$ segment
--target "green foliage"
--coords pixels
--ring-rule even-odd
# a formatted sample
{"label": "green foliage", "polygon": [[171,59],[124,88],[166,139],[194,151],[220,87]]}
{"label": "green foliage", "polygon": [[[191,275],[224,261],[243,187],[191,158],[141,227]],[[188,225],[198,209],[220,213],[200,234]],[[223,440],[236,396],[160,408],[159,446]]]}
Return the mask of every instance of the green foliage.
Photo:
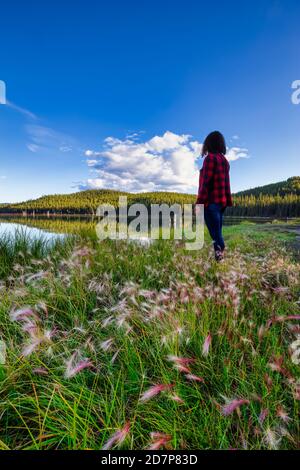
{"label": "green foliage", "polygon": [[[292,362],[290,344],[296,337],[298,321],[287,317],[298,314],[299,282],[299,268],[271,232],[258,232],[255,226],[225,227],[224,232],[228,248],[224,264],[215,264],[209,245],[199,252],[185,252],[182,242],[157,241],[148,248],[124,241],[107,241],[100,243],[96,240],[71,237],[58,245],[45,247],[43,241],[32,243],[21,235],[15,241],[7,239],[1,244],[2,262],[9,266],[1,271],[0,339],[4,339],[7,347],[6,363],[0,367],[1,406],[0,449],[100,449],[115,432],[129,422],[130,430],[122,445],[126,449],[142,449],[151,446],[151,432],[165,433],[169,449],[297,449],[299,441],[299,367]],[[191,380],[171,362],[170,356],[193,360],[186,363],[195,376],[201,377],[204,381]],[[153,384],[169,384],[173,387],[145,402],[139,399]],[[66,376],[67,364],[74,356],[77,361],[88,361],[88,367],[80,368],[71,376]],[[224,411],[225,400],[242,399],[247,402],[228,415]],[[33,315],[13,322],[9,314],[20,309],[32,309]],[[203,343],[210,333],[212,340],[208,355],[203,354]],[[36,339],[40,341],[27,356],[23,351]]]}
{"label": "green foliage", "polygon": [[291,193],[282,196],[278,194],[276,195],[269,195],[259,194],[258,196],[252,195],[238,196],[234,196],[234,206],[226,209],[226,216],[252,217],[272,217],[283,218],[300,217],[300,195]]}
{"label": "green foliage", "polygon": [[251,189],[234,194],[234,207],[227,209],[226,215],[250,217],[277,217],[281,218],[298,217],[300,216],[300,177],[293,177],[285,181]]}
{"label": "green foliage", "polygon": [[81,214],[86,214],[95,215],[97,207],[101,204],[110,204],[117,207],[119,200],[119,196],[127,196],[129,205],[136,203],[143,203],[147,205],[167,203],[168,204],[178,203],[182,204],[195,202],[195,195],[181,194],[169,192],[153,192],[136,194],[109,190],[88,190],[69,194],[65,194],[48,196],[44,196],[35,200],[30,200],[22,203],[6,204],[0,204],[0,212],[5,213],[11,212],[12,213],[30,212],[41,213],[48,213]]}
{"label": "green foliage", "polygon": [[[170,192],[152,192],[135,194],[110,190],[88,190],[69,194],[63,194],[44,196],[34,200],[11,204],[0,204],[0,213],[25,214],[69,214],[95,215],[97,208],[100,204],[111,204],[116,207],[118,204],[119,196],[127,196],[129,205],[136,203],[143,203],[149,206],[152,204],[161,204],[165,203],[171,205],[177,203],[182,204],[194,204],[196,197],[195,195]],[[238,193],[234,195],[234,207],[227,209],[227,215],[233,216],[258,217],[300,217],[300,177],[293,177],[286,181],[252,189]]]}
{"label": "green foliage", "polygon": [[269,195],[274,196],[278,195],[283,196],[290,194],[300,195],[300,177],[292,177],[285,181],[280,182],[262,186],[263,187],[256,187],[248,190],[242,191],[237,193],[236,196],[248,196],[252,195],[256,197],[260,195]]}

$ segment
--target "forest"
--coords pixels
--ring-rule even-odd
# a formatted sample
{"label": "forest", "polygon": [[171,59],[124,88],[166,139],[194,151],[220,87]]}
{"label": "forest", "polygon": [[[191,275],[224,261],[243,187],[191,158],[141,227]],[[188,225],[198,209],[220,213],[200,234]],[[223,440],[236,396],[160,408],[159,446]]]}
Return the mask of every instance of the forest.
{"label": "forest", "polygon": [[[67,194],[59,194],[44,196],[39,198],[18,203],[4,203],[0,204],[0,213],[5,214],[30,215],[46,214],[47,215],[70,215],[74,214],[95,216],[97,207],[101,204],[108,203],[117,207],[119,196],[126,195],[128,199],[128,205],[135,203],[143,203],[147,205],[165,203],[171,205],[175,203],[183,204],[194,203],[196,198],[195,194],[186,194],[171,192],[159,192],[129,193],[105,189],[101,190],[88,190]],[[230,216],[247,217],[271,217],[288,218],[300,216],[300,177],[296,176],[284,181],[259,187],[236,193],[233,196],[234,206],[227,209],[226,215]]]}

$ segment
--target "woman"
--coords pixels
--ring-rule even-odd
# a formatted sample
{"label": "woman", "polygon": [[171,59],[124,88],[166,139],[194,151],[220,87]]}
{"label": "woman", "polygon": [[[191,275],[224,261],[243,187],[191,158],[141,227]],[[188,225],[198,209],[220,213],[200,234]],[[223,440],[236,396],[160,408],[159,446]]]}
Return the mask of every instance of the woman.
{"label": "woman", "polygon": [[220,132],[216,131],[208,135],[205,140],[203,145],[202,154],[205,158],[199,177],[199,189],[196,204],[204,204],[204,219],[211,237],[214,243],[215,259],[219,261],[223,259],[225,246],[222,233],[223,214],[227,206],[232,206],[232,201],[230,187],[229,171],[230,167],[228,161],[225,156],[226,154],[226,146],[224,137]]}

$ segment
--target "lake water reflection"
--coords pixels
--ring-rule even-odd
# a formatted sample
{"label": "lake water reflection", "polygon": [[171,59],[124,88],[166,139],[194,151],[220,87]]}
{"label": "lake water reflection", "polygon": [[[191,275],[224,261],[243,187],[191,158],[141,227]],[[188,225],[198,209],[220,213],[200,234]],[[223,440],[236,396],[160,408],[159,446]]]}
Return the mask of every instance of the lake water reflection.
{"label": "lake water reflection", "polygon": [[[46,240],[54,240],[62,237],[68,234],[78,234],[82,231],[90,232],[91,231],[95,231],[97,220],[87,217],[19,217],[0,217],[0,237],[14,237],[16,233],[22,231],[27,236],[32,239],[36,239],[42,237]],[[259,219],[255,218],[251,219],[243,219],[224,217],[224,225],[237,225],[243,222],[252,222],[260,224],[273,221],[271,219]]]}
{"label": "lake water reflection", "polygon": [[58,238],[62,238],[66,235],[63,233],[52,232],[41,228],[31,226],[26,224],[22,224],[11,222],[3,222],[0,218],[0,238],[6,238],[13,239],[17,233],[21,233],[25,235],[31,240],[37,240],[43,238],[46,242],[58,239]]}

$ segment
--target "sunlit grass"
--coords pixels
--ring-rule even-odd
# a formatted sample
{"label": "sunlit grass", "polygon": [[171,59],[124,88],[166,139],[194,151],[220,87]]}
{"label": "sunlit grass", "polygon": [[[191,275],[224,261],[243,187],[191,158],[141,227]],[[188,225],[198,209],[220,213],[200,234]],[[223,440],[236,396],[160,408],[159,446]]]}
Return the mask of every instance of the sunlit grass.
{"label": "sunlit grass", "polygon": [[[101,449],[118,430],[122,430],[111,443],[113,447],[124,438],[121,445],[127,449],[138,449],[155,446],[179,449],[227,449],[232,448],[263,449],[267,448],[296,449],[299,441],[299,367],[292,362],[290,345],[299,333],[299,266],[282,244],[289,238],[274,238],[274,234],[256,231],[252,226],[226,227],[225,234],[228,247],[225,263],[215,264],[209,244],[200,252],[186,252],[182,242],[158,241],[146,248],[133,243],[106,241],[101,243],[87,234],[54,242],[51,246],[41,239],[33,242],[20,233],[15,240],[3,239],[0,243],[1,265],[0,335],[7,348],[6,364],[0,367],[0,414],[1,418],[0,449]],[[148,401],[141,401],[142,395],[154,385],[170,385],[169,389],[157,393]],[[227,417],[223,406],[234,399],[243,399],[248,402],[237,407]],[[179,370],[169,356],[193,360],[188,366],[189,371]],[[203,354],[203,344],[210,334],[212,340],[207,357]],[[69,379],[66,371],[71,359],[74,373]],[[15,322],[9,314],[17,315],[18,309],[22,309]],[[33,348],[29,355],[23,353],[31,344]],[[161,433],[160,440],[152,432]],[[37,337],[41,342],[33,344]]]}

